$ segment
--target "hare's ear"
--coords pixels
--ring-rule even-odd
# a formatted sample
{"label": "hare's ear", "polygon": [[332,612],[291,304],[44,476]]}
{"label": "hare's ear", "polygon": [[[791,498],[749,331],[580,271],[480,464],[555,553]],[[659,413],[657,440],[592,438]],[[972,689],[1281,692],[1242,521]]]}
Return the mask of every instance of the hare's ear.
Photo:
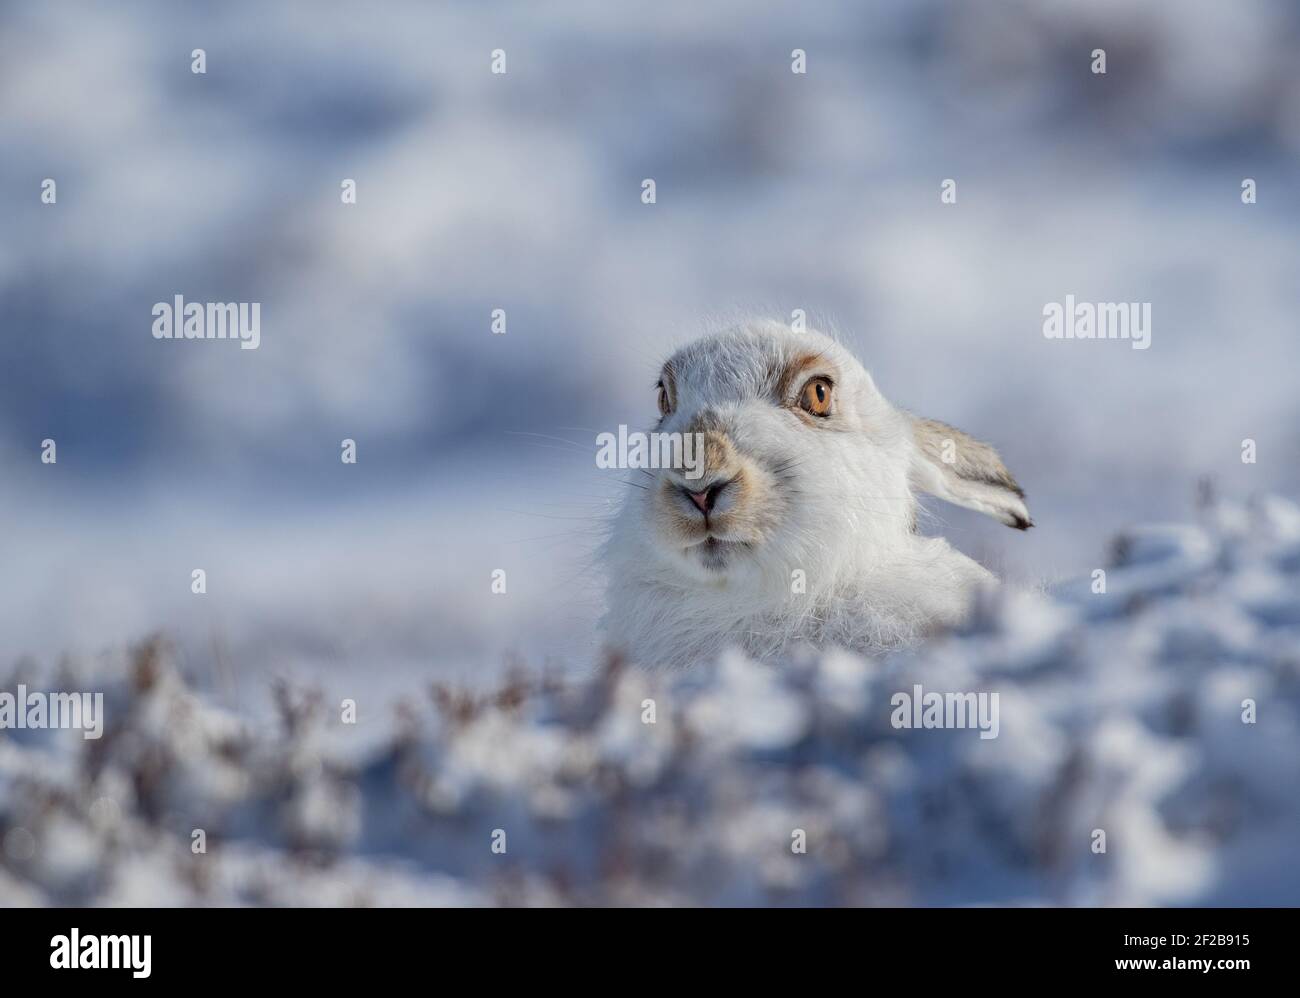
{"label": "hare's ear", "polygon": [[1007,525],[1024,531],[1033,525],[1024,501],[1024,493],[991,446],[939,421],[912,417],[911,421],[915,445],[910,468],[910,481],[914,488],[949,502],[987,514]]}

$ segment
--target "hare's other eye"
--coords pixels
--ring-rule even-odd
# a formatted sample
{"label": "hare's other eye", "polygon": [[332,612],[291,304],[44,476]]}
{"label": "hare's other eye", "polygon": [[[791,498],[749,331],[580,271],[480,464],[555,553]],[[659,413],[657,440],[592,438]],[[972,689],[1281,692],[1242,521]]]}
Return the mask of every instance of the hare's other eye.
{"label": "hare's other eye", "polygon": [[667,416],[671,411],[671,402],[666,388],[662,380],[656,384],[658,399],[658,406],[661,416]]}
{"label": "hare's other eye", "polygon": [[799,401],[799,407],[815,416],[825,417],[830,415],[832,399],[832,382],[827,377],[816,377],[809,380],[804,386],[800,394]]}

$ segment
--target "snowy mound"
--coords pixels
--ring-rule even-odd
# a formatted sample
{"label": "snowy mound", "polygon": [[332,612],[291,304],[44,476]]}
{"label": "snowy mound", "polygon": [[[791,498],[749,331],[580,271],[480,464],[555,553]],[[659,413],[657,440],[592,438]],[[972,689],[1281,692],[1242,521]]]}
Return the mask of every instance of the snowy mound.
{"label": "snowy mound", "polygon": [[95,677],[66,662],[39,679],[27,664],[1,686],[104,691],[103,737],[87,740],[80,731],[0,730],[0,904],[971,904],[1300,904],[1300,509],[1273,498],[1244,507],[1213,507],[1199,526],[1137,528],[1120,537],[1099,572],[1047,596],[1007,590],[985,601],[970,628],[911,653],[868,662],[837,651],[766,667],[730,655],[715,665],[665,677],[610,665],[588,681],[517,681],[486,699],[442,688],[419,689],[364,747],[339,707],[304,689],[276,688],[279,724],[256,724],[187,684],[157,641]]}

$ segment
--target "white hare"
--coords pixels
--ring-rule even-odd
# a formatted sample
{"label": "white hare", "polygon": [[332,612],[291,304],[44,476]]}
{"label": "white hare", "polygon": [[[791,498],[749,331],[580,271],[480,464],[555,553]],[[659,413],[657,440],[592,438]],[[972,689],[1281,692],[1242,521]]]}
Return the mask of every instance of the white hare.
{"label": "white hare", "polygon": [[963,620],[976,587],[995,581],[991,573],[940,538],[925,537],[915,530],[918,491],[980,511],[1022,531],[1032,525],[1022,491],[992,448],[947,425],[907,414],[885,399],[861,364],[838,342],[817,332],[795,332],[779,322],[748,322],[685,346],[664,363],[658,386],[661,433],[702,434],[704,465],[630,472],[639,488],[629,488],[602,553],[609,575],[605,627],[609,646],[642,666],[682,667],[711,658],[730,644],[765,659],[796,643],[837,644],[867,653],[893,648]]}

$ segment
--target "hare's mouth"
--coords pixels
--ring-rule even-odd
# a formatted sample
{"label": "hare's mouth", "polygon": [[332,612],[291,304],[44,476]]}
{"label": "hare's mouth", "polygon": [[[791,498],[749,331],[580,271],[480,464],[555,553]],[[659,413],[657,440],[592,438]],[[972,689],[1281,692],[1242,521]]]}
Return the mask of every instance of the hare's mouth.
{"label": "hare's mouth", "polygon": [[749,549],[751,545],[745,542],[723,539],[710,534],[686,548],[687,556],[696,558],[705,568],[715,571],[722,571],[736,558]]}

